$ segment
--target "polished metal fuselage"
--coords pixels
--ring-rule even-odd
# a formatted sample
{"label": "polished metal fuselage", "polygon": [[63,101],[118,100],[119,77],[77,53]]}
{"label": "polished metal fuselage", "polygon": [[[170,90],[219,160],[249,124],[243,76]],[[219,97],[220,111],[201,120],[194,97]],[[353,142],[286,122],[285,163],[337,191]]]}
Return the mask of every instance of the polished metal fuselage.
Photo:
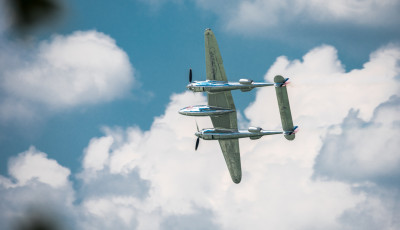
{"label": "polished metal fuselage", "polygon": [[180,110],[179,111],[180,114],[190,116],[218,116],[229,113],[234,112],[236,110],[223,108],[213,106],[203,105],[196,105],[194,106],[189,106],[184,108]]}
{"label": "polished metal fuselage", "polygon": [[186,85],[188,86],[185,87],[194,92],[200,92],[217,93],[225,91],[235,90],[239,89],[243,91],[249,91],[253,89],[254,88],[268,86],[274,86],[277,84],[273,83],[253,82],[249,84],[244,84],[237,82],[216,81],[214,80],[208,80],[206,81],[195,81]]}
{"label": "polished metal fuselage", "polygon": [[247,130],[240,130],[220,129],[204,129],[195,133],[196,136],[201,138],[205,140],[216,140],[231,139],[246,138],[248,137],[252,139],[256,139],[260,138],[265,135],[284,134],[284,132],[282,131],[277,131],[261,130],[258,132],[251,132]]}

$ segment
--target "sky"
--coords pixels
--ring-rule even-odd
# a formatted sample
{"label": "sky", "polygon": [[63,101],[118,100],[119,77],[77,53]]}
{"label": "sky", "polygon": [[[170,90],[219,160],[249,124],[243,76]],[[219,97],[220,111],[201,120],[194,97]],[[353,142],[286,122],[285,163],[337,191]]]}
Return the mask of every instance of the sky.
{"label": "sky", "polygon": [[[397,138],[400,132],[400,4],[398,0],[341,1],[303,0],[278,1],[181,0],[63,1],[63,15],[58,21],[23,38],[11,33],[9,10],[0,0],[0,221],[4,229],[14,229],[18,223],[29,221],[37,215],[53,220],[63,229],[253,229],[400,229],[400,143]],[[216,36],[229,80],[236,81],[242,78],[272,82],[275,75],[290,77],[288,91],[294,123],[301,128],[294,141],[290,142],[278,135],[255,140],[241,139],[240,144],[243,175],[240,185],[232,183],[217,141],[202,141],[198,150],[194,152],[196,119],[200,128],[211,128],[210,118],[184,117],[176,112],[187,105],[206,104],[206,94],[187,92],[188,70],[192,67],[194,80],[205,80],[204,31],[210,27]],[[267,129],[282,129],[274,89],[266,87],[248,92],[232,92],[238,111],[239,127],[257,126]]]}

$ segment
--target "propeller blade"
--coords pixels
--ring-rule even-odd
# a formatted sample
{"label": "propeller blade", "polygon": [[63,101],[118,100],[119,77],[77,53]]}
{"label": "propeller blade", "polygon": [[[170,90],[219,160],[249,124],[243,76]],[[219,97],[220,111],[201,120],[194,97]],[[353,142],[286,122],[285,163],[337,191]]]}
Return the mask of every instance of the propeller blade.
{"label": "propeller blade", "polygon": [[195,150],[197,150],[199,145],[200,138],[198,137],[196,141]]}
{"label": "propeller blade", "polygon": [[193,82],[192,81],[192,69],[190,69],[189,72],[189,83]]}
{"label": "propeller blade", "polygon": [[197,123],[197,119],[196,121],[196,125],[198,133],[199,132],[199,128]]}

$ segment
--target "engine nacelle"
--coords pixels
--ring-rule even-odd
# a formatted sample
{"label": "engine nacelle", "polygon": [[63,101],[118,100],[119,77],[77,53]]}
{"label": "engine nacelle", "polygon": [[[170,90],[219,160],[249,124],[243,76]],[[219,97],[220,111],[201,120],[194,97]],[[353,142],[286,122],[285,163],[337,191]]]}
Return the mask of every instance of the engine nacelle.
{"label": "engine nacelle", "polygon": [[263,129],[260,127],[250,127],[249,126],[248,131],[254,133],[258,132],[258,133]]}
{"label": "engine nacelle", "polygon": [[249,79],[240,79],[239,82],[241,84],[247,85],[251,85],[253,82],[253,80]]}

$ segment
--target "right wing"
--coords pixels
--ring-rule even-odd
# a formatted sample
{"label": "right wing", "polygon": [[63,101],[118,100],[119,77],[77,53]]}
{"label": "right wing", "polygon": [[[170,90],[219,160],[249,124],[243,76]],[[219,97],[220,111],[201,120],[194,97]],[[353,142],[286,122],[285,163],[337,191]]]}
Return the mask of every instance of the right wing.
{"label": "right wing", "polygon": [[[225,92],[213,93],[208,93],[208,105],[218,107],[231,109],[235,111],[230,113],[219,116],[211,116],[212,123],[215,128],[237,130],[237,119],[236,110],[232,95],[230,91],[223,91]],[[227,81],[222,59],[215,36],[211,30],[207,29],[205,32],[206,65],[207,80]],[[230,139],[228,140],[219,140],[220,145],[229,171],[233,182],[238,183],[241,181],[242,172],[241,171],[240,152],[238,139]]]}

